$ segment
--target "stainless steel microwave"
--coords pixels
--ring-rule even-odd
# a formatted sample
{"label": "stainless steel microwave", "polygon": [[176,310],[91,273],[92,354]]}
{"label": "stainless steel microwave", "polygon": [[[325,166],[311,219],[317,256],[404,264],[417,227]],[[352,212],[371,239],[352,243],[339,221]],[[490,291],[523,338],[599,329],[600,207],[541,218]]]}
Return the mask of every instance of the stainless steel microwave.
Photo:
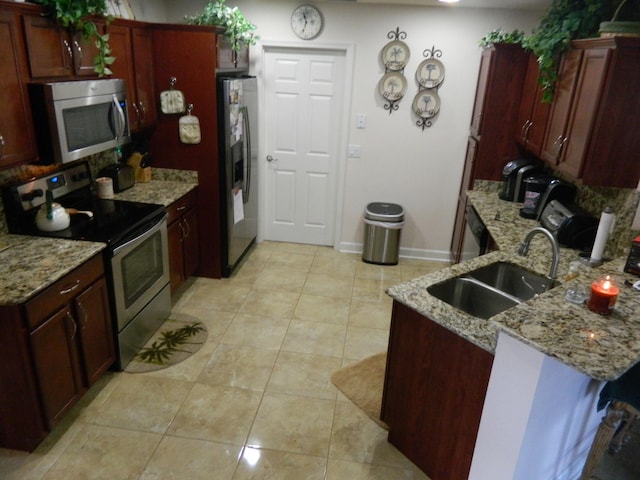
{"label": "stainless steel microwave", "polygon": [[121,79],[90,80],[29,84],[29,90],[40,158],[43,163],[67,163],[94,154],[119,147],[130,142],[130,135],[125,81]]}

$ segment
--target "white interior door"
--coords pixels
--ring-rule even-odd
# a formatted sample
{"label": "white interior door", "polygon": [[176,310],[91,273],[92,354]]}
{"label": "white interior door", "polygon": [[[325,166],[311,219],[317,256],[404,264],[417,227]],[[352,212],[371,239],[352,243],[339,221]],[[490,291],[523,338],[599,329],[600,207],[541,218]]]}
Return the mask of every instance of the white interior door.
{"label": "white interior door", "polygon": [[337,173],[338,157],[341,152],[339,139],[342,126],[343,98],[345,83],[345,53],[340,51],[315,51],[311,49],[279,48],[266,51],[264,59],[265,131],[266,166],[265,171],[265,238],[269,240],[333,246],[336,216]]}

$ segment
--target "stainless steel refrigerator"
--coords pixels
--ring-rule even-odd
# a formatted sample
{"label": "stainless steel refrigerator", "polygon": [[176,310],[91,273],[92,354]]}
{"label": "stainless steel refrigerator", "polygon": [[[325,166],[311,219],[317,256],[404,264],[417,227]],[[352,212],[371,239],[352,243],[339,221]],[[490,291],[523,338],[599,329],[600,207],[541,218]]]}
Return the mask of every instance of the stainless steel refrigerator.
{"label": "stainless steel refrigerator", "polygon": [[218,77],[219,140],[220,190],[221,218],[222,277],[229,277],[242,260],[248,253],[255,242],[258,225],[258,184],[257,153],[258,141],[257,118],[257,81],[255,77],[239,76],[237,77]]}

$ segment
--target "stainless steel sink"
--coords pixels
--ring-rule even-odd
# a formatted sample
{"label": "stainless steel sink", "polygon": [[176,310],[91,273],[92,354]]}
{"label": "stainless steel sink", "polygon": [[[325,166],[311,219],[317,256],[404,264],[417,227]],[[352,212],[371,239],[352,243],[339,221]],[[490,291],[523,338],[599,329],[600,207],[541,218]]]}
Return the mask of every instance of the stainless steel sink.
{"label": "stainless steel sink", "polygon": [[432,295],[450,305],[478,318],[487,319],[503,311],[516,305],[522,301],[499,290],[470,277],[455,277],[434,285],[427,287],[427,291]]}
{"label": "stainless steel sink", "polygon": [[527,300],[548,290],[554,286],[554,281],[545,276],[537,274],[529,271],[515,264],[504,262],[496,262],[470,272],[467,275],[508,294],[512,295],[522,300]]}
{"label": "stainless steel sink", "polygon": [[427,287],[429,293],[442,301],[475,317],[483,319],[487,319],[534,297],[553,287],[553,281],[546,277],[529,271],[517,265],[505,262],[497,262],[467,273]]}

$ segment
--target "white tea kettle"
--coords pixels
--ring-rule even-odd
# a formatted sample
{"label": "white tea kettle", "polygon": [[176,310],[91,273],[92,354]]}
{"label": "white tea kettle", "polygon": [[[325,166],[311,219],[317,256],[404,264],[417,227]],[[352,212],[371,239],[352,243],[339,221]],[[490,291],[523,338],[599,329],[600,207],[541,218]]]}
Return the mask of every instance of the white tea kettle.
{"label": "white tea kettle", "polygon": [[70,225],[70,216],[66,209],[58,203],[52,201],[53,197],[51,191],[47,189],[46,196],[46,203],[42,205],[36,215],[36,224],[39,230],[49,232],[62,230],[66,228]]}

